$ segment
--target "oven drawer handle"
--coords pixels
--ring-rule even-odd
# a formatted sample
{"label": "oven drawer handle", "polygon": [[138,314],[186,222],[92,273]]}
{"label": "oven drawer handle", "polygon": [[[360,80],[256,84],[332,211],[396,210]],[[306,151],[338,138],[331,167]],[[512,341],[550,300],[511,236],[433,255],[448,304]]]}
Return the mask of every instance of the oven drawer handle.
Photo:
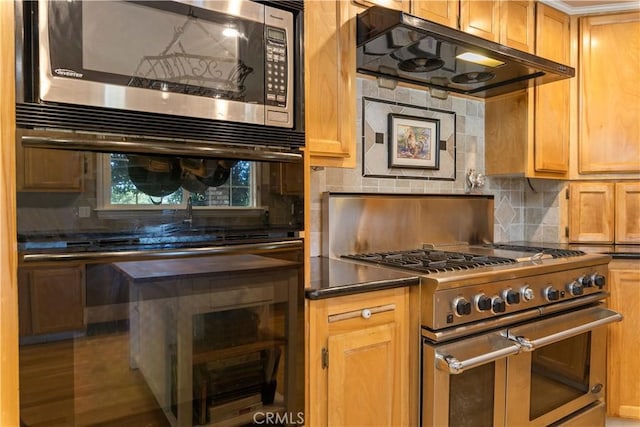
{"label": "oven drawer handle", "polygon": [[511,355],[517,354],[519,350],[517,346],[514,345],[498,349],[464,360],[460,360],[450,354],[445,355],[436,352],[436,364],[437,368],[451,374],[459,374],[465,371]]}
{"label": "oven drawer handle", "polygon": [[[620,321],[624,318],[621,314],[611,310],[596,307],[584,311],[587,317],[582,323],[572,325],[562,328],[553,328],[557,330],[543,336],[534,338],[528,337],[526,331],[523,333],[517,333],[517,331],[508,331],[507,338],[517,344],[522,351],[530,352],[542,347],[589,331],[601,326]],[[556,318],[548,319],[542,322],[552,322],[556,325],[563,325],[563,317],[570,323],[571,318],[582,313],[573,313],[568,315]]]}

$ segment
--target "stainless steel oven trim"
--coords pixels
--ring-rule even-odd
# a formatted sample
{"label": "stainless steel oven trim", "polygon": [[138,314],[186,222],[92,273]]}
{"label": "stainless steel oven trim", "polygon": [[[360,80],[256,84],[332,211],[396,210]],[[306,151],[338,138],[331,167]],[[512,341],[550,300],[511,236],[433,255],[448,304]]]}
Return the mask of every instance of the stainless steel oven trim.
{"label": "stainless steel oven trim", "polygon": [[591,307],[582,310],[538,321],[534,323],[509,329],[504,337],[516,343],[521,347],[523,351],[533,351],[538,348],[572,337],[610,323],[617,322],[622,320],[622,315],[614,311],[600,307]]}
{"label": "stainless steel oven trim", "polygon": [[232,146],[210,142],[184,140],[186,141],[166,140],[153,138],[142,139],[136,139],[125,137],[116,140],[116,136],[96,139],[95,135],[85,136],[78,134],[70,135],[33,133],[25,131],[21,138],[23,146],[37,148],[54,148],[74,150],[83,150],[105,152],[109,151],[130,153],[201,157],[212,158],[230,158],[234,159],[297,163],[303,160],[302,152],[280,151],[274,148],[263,146],[246,146],[236,145]]}
{"label": "stainless steel oven trim", "polygon": [[66,253],[30,253],[21,255],[21,261],[25,263],[36,262],[88,261],[100,262],[109,261],[125,261],[134,258],[159,259],[215,255],[223,255],[243,253],[264,253],[281,251],[303,249],[303,242],[300,240],[292,240],[290,241],[280,241],[260,243],[230,245],[220,246],[211,246],[170,250],[140,250],[118,251],[88,252]]}
{"label": "stainless steel oven trim", "polygon": [[[38,32],[39,40],[39,98],[45,101],[58,102],[175,115],[265,125],[267,116],[265,105],[219,99],[199,97],[176,93],[171,93],[139,88],[92,82],[76,79],[54,76],[48,56],[50,49],[50,42],[48,34],[48,25],[47,0],[39,0]],[[293,17],[291,13],[273,9],[280,15],[288,19],[269,20],[270,25],[286,29],[287,41],[291,51],[288,57],[289,74],[287,91],[288,95],[286,108],[269,108],[288,113],[288,121],[270,121],[268,125],[293,128],[293,108],[292,95],[294,90],[293,83]],[[218,3],[217,8],[227,13],[234,10],[233,5],[238,2],[228,2],[227,8],[218,2],[185,1],[202,8]],[[263,20],[265,6],[243,0],[242,4],[251,4],[251,8],[260,8]],[[256,14],[252,11],[249,15],[254,19]]]}

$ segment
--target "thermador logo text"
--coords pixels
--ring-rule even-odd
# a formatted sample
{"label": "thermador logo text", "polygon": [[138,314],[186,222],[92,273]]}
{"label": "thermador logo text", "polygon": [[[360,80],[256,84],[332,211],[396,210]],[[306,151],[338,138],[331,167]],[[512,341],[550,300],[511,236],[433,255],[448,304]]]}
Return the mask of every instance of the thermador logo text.
{"label": "thermador logo text", "polygon": [[78,78],[82,78],[84,74],[71,70],[58,68],[54,70],[54,73],[60,76]]}

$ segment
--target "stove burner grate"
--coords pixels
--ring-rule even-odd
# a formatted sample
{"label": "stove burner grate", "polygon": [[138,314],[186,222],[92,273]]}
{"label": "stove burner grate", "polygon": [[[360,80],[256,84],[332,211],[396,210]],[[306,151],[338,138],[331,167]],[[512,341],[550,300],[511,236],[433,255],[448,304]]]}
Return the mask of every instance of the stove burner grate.
{"label": "stove burner grate", "polygon": [[516,259],[490,256],[481,256],[460,252],[452,252],[437,250],[410,250],[408,251],[367,253],[343,255],[343,258],[353,259],[355,260],[408,269],[425,273],[436,273],[441,272],[467,270],[487,266],[516,263]]}
{"label": "stove burner grate", "polygon": [[585,252],[578,250],[564,249],[522,245],[506,244],[488,244],[483,247],[494,249],[498,249],[514,251],[529,252],[539,254],[545,254],[549,255],[553,258],[561,258],[585,255]]}

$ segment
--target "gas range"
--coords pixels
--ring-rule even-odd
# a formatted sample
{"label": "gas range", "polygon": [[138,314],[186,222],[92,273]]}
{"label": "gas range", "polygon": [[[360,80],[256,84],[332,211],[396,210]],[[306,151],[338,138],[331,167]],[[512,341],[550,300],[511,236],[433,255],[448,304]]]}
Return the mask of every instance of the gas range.
{"label": "gas range", "polygon": [[538,317],[542,315],[593,302],[605,298],[608,294],[606,288],[609,257],[572,250],[537,246],[527,246],[508,244],[484,244],[480,245],[456,245],[420,248],[401,251],[386,251],[344,255],[343,258],[416,272],[421,276],[421,321],[424,335],[434,341],[441,341],[506,324]]}

